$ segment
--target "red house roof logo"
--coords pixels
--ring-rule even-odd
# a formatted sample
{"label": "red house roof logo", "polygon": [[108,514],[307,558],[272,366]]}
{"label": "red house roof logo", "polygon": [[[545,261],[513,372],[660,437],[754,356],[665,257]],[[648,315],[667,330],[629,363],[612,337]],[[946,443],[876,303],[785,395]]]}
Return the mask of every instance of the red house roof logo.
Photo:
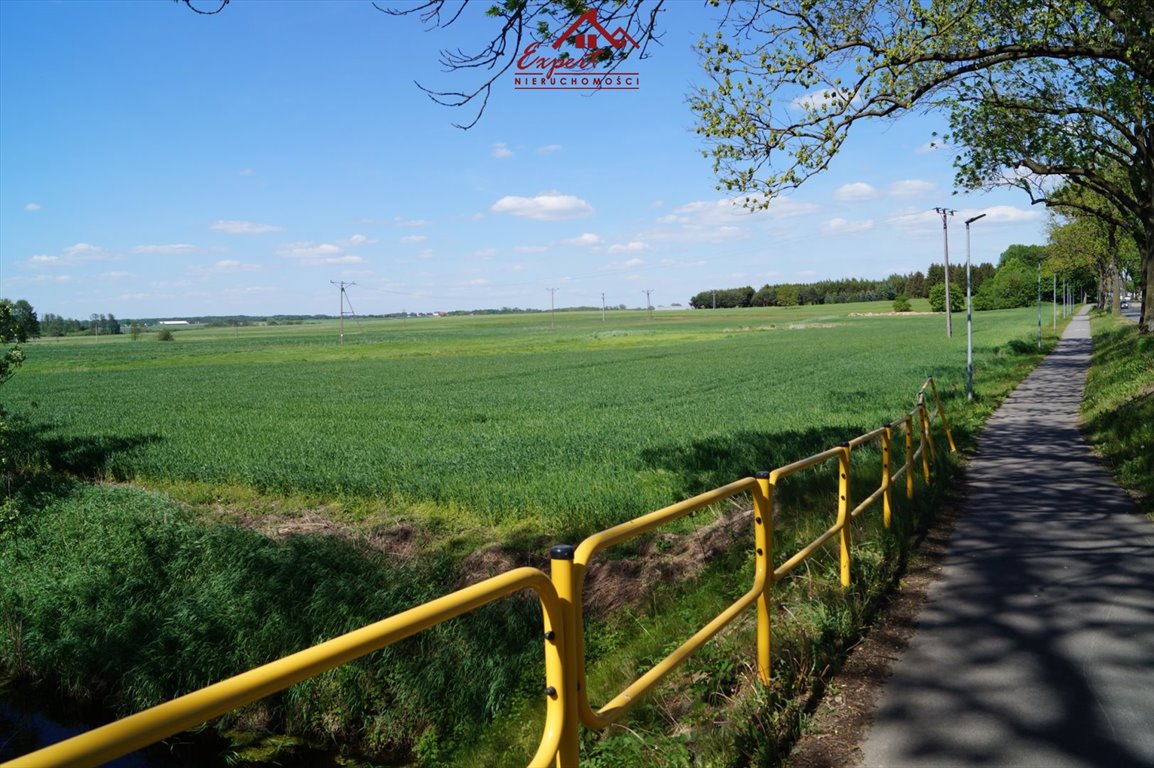
{"label": "red house roof logo", "polygon": [[517,69],[514,76],[514,88],[520,90],[638,90],[640,83],[640,73],[619,71],[615,68],[630,52],[622,50],[630,43],[635,49],[640,47],[624,28],[618,27],[612,34],[598,21],[596,9],[590,9],[579,16],[551,45],[555,52],[567,43],[582,51],[579,56],[570,55],[569,51],[543,55],[540,49],[548,45],[534,40],[526,46],[516,61]]}
{"label": "red house roof logo", "polygon": [[[604,38],[605,42],[613,48],[619,50],[625,47],[627,42],[638,48],[637,42],[627,32],[623,27],[618,27],[616,31],[611,33],[600,24],[597,18],[597,10],[593,7],[583,14],[567,29],[562,33],[552,45],[553,49],[558,49],[566,40],[573,38],[574,47],[581,49],[598,49],[602,47],[599,40],[599,36]],[[576,31],[587,23],[593,32],[577,33]]]}

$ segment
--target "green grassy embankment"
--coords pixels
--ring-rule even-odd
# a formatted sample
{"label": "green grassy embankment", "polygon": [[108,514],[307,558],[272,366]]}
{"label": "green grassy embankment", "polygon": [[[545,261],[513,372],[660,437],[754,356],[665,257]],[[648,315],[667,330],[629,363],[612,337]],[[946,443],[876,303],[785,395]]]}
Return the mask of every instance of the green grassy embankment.
{"label": "green grassy embankment", "polygon": [[1120,484],[1132,492],[1141,509],[1154,518],[1154,337],[1139,335],[1136,324],[1107,316],[1097,316],[1092,321],[1094,350],[1082,406],[1083,425],[1087,438],[1110,466]]}
{"label": "green grassy embankment", "polygon": [[[815,453],[906,413],[926,374],[935,375],[961,446],[970,444],[980,422],[1037,361],[1030,311],[981,313],[974,333],[978,400],[965,404],[965,336],[944,340],[941,316],[869,316],[868,306],[622,315],[605,324],[596,313],[562,315],[555,331],[540,317],[442,318],[366,325],[362,335],[336,348],[328,327],[179,331],[174,342],[70,339],[29,345],[29,364],[2,392],[15,419],[12,446],[24,470],[12,480],[0,529],[0,663],[10,672],[126,714],[397,612],[512,564],[543,564],[548,544],[568,541],[749,474]],[[224,720],[224,727],[290,733],[395,762],[521,764],[536,747],[541,711],[540,613],[533,600],[515,598],[307,683]],[[898,537],[881,530],[876,513],[858,525],[854,589],[836,588],[836,550],[830,549],[782,586],[772,691],[750,685],[750,625],[726,634],[614,730],[585,736],[583,756],[591,764],[677,764],[699,756],[717,764],[772,761],[788,741],[804,702],[887,590],[912,532],[932,506],[906,507]],[[645,594],[629,579],[618,586],[634,598],[589,621],[590,685],[594,702],[612,694],[748,588],[752,566],[743,532],[729,549],[698,554],[696,568],[669,571]],[[783,488],[778,562],[830,525],[833,480],[815,473]],[[627,562],[658,557],[665,548],[690,554],[703,531],[724,523],[734,510],[720,507],[605,556]],[[876,457],[854,452],[861,488],[876,480]],[[119,484],[77,483],[75,475]]]}

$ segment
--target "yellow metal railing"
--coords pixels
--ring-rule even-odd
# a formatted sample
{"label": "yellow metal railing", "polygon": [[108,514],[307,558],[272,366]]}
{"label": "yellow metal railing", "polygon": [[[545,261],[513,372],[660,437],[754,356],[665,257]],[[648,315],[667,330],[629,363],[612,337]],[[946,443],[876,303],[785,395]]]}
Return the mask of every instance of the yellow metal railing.
{"label": "yellow metal railing", "polygon": [[[0,768],[44,768],[48,766],[95,766],[194,727],[220,715],[518,591],[533,589],[543,608],[546,714],[541,742],[529,766],[569,768],[579,764],[579,725],[596,730],[609,726],[688,657],[751,606],[757,607],[757,667],[760,683],[769,685],[771,674],[772,586],[835,537],[839,537],[841,585],[851,584],[852,548],[851,523],[882,498],[884,527],[891,527],[893,484],[905,476],[907,498],[914,497],[914,464],[920,457],[924,482],[930,483],[930,461],[937,456],[930,425],[938,417],[952,452],[957,450],[933,378],[928,378],[918,394],[916,407],[906,416],[838,446],[777,469],[756,474],[594,534],[575,546],[562,544],[551,549],[551,576],[529,566],[511,570],[376,623],[137,714],[2,764]],[[746,593],[596,712],[587,697],[582,590],[587,567],[597,553],[716,503],[748,491],[753,499],[755,562],[753,585]],[[838,465],[838,505],[836,522],[818,537],[773,569],[773,506],[775,489],[785,477],[836,460]],[[852,507],[851,468],[853,450],[879,441],[882,460],[879,486]],[[904,464],[895,472],[890,465],[895,429],[904,436]],[[927,388],[935,404],[932,411],[925,404]]]}

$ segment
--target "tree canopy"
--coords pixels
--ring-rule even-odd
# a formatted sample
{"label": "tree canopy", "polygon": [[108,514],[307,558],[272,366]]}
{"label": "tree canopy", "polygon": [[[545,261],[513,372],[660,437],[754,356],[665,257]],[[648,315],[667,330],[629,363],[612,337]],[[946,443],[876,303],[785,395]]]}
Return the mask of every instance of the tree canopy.
{"label": "tree canopy", "polygon": [[35,311],[27,301],[22,299],[13,302],[5,298],[0,298],[0,345],[13,345],[5,349],[0,349],[0,384],[10,378],[24,361],[24,354],[19,345],[39,335],[39,327]]}
{"label": "tree canopy", "polygon": [[[1072,196],[1058,192],[1065,187],[1094,193],[1082,199],[1083,211],[1126,228],[1141,246],[1143,286],[1150,288],[1154,271],[1154,7],[1146,0],[877,0],[854,4],[837,0],[761,0],[748,6],[736,5],[726,27],[704,38],[700,45],[710,84],[698,88],[690,98],[722,188],[746,195],[747,206],[763,206],[777,193],[797,186],[827,168],[857,122],[895,117],[914,109],[938,109],[949,116],[951,131],[942,143],[956,148],[956,183],[967,190],[1007,185],[1025,190],[1033,203],[1068,207]],[[1145,331],[1154,330],[1154,304],[1145,301],[1142,318]]]}

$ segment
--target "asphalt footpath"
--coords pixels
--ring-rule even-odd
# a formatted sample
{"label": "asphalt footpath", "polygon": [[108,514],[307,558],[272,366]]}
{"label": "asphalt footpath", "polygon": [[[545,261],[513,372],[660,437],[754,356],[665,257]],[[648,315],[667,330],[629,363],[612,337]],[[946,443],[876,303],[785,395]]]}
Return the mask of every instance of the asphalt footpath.
{"label": "asphalt footpath", "polygon": [[963,506],[939,578],[930,589],[908,649],[894,664],[861,752],[866,768],[971,767],[1063,768],[1071,765],[1110,768],[1154,768],[1154,528],[1091,452],[1078,431],[1079,405],[1092,348],[1088,317],[1083,313],[1072,320],[1057,347],[993,415],[980,437],[979,449],[967,468]]}

